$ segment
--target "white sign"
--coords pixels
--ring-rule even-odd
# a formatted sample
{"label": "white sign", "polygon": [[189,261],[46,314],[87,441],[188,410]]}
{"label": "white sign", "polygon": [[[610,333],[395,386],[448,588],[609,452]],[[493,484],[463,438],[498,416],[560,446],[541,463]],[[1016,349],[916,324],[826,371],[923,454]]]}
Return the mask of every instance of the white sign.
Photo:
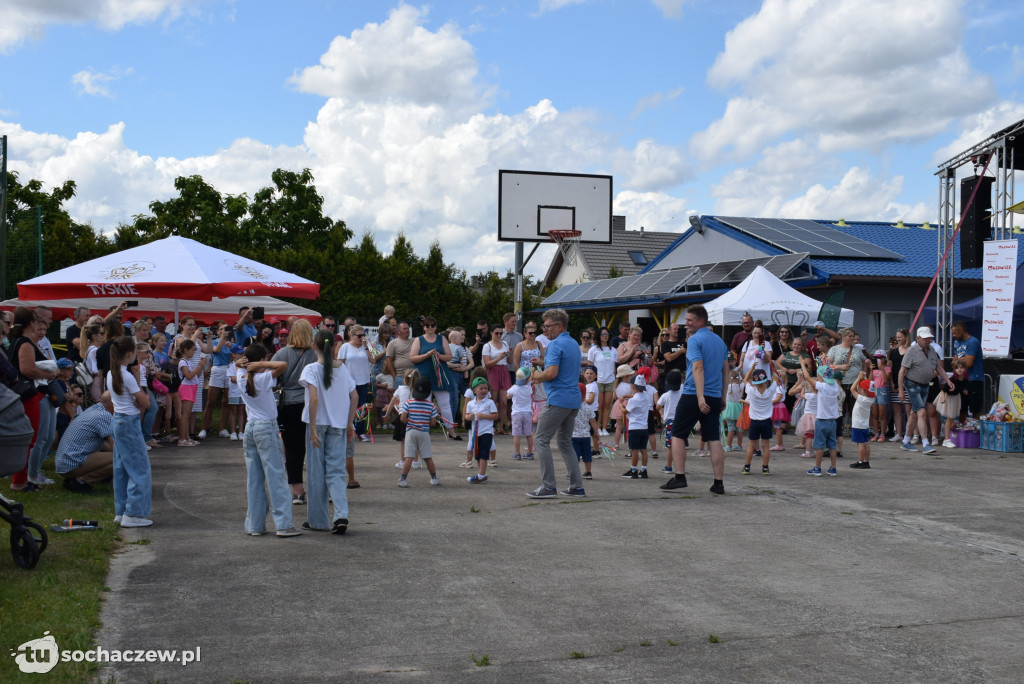
{"label": "white sign", "polygon": [[1015,293],[1018,243],[1015,239],[1005,241],[985,241],[984,246],[984,279],[983,312],[981,344],[984,356],[1005,357],[1009,355],[1010,337]]}

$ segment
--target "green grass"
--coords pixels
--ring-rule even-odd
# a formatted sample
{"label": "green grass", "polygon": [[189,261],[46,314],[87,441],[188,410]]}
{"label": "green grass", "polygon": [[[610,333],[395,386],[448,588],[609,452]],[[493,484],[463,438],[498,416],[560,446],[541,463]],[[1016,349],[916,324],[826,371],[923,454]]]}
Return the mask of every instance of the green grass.
{"label": "green grass", "polygon": [[[0,522],[0,632],[2,640],[0,655],[0,682],[84,682],[96,674],[98,666],[88,663],[59,662],[47,675],[22,673],[10,653],[24,642],[39,638],[48,630],[61,650],[88,650],[95,647],[95,633],[99,626],[99,613],[111,555],[120,544],[119,529],[113,524],[113,498],[111,484],[99,485],[88,495],[74,494],[63,489],[60,484],[61,478],[44,468],[44,473],[59,482],[32,493],[9,492],[9,480],[0,481],[5,496],[19,500],[25,507],[25,513],[47,530],[49,543],[33,570],[24,570],[16,565],[10,553],[9,539],[10,527],[6,522]],[[67,518],[100,520],[103,530],[61,533],[49,530],[51,524],[59,524]]]}

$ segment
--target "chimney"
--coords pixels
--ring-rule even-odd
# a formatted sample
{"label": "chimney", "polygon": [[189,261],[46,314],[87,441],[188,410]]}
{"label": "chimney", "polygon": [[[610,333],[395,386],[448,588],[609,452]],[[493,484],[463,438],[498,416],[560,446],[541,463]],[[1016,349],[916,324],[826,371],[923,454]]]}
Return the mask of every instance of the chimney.
{"label": "chimney", "polygon": [[642,239],[644,236],[644,226],[641,226],[640,231]]}

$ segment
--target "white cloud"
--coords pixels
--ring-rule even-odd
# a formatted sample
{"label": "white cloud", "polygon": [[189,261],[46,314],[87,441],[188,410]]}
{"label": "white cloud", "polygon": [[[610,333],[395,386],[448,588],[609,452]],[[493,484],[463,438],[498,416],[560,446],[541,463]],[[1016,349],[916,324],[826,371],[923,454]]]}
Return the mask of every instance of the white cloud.
{"label": "white cloud", "polygon": [[824,150],[877,149],[888,143],[923,140],[944,130],[957,118],[991,106],[996,96],[991,80],[974,72],[957,43],[964,27],[960,0],[909,0],[895,4],[885,0],[765,0],[759,12],[740,23],[726,37],[725,48],[707,74],[710,84],[721,89],[737,88],[721,117],[691,140],[695,154],[707,162],[720,159],[724,152],[743,159],[786,134],[811,135]]}
{"label": "white cloud", "polygon": [[133,74],[133,68],[123,69],[117,67],[108,72],[98,72],[91,69],[82,70],[74,74],[71,80],[79,89],[79,93],[89,95],[111,98],[112,96],[108,84],[123,77]]}
{"label": "white cloud", "polygon": [[623,215],[627,217],[627,229],[638,230],[643,227],[647,230],[662,232],[683,232],[689,225],[689,217],[686,200],[659,192],[646,192],[622,191],[617,194],[613,202],[613,210],[616,215]]}
{"label": "white cloud", "polygon": [[1008,101],[1004,101],[973,116],[965,118],[961,123],[961,131],[959,136],[950,143],[937,151],[933,157],[936,164],[944,163],[955,156],[984,141],[996,132],[1024,118],[1024,103]]}
{"label": "white cloud", "polygon": [[162,17],[167,21],[175,20],[188,6],[196,4],[198,0],[40,0],[29,2],[12,0],[3,3],[3,20],[0,24],[0,53],[7,53],[19,46],[26,40],[41,38],[47,26],[53,24],[78,24],[91,22],[106,30],[117,30],[129,24],[136,24],[154,21]]}
{"label": "white cloud", "polygon": [[681,149],[677,147],[660,145],[652,139],[643,139],[631,150],[621,150],[610,155],[613,173],[625,186],[638,191],[664,190],[678,185],[693,176],[692,170]]}
{"label": "white cloud", "polygon": [[541,14],[558,10],[568,6],[585,3],[590,0],[540,0],[538,8],[537,14]]}
{"label": "white cloud", "polygon": [[677,88],[666,92],[655,93],[642,97],[636,104],[633,111],[630,115],[630,119],[634,119],[647,110],[653,109],[660,105],[663,101],[671,101],[676,99],[684,92],[685,88],[681,86]]}
{"label": "white cloud", "polygon": [[479,97],[474,83],[477,73],[477,64],[471,44],[462,38],[456,26],[448,22],[434,33],[421,26],[427,11],[403,4],[391,11],[388,19],[380,24],[370,23],[352,32],[349,37],[337,36],[317,64],[297,71],[289,80],[300,91],[331,97],[374,102],[397,100],[407,100],[421,104],[440,103],[451,106],[473,104]]}
{"label": "white cloud", "polygon": [[691,0],[652,0],[653,4],[659,8],[664,16],[668,18],[680,18],[683,14],[682,10],[684,5]]}

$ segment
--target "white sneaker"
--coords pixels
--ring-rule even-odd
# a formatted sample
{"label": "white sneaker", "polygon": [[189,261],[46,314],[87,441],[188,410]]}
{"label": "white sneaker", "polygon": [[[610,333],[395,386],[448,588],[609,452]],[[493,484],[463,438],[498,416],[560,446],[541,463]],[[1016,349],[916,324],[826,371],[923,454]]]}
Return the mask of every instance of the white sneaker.
{"label": "white sneaker", "polygon": [[370,438],[366,435],[364,434],[359,436],[360,440],[363,442],[370,442]]}
{"label": "white sneaker", "polygon": [[421,466],[421,462],[417,460],[418,461],[413,461],[412,466],[413,469],[419,469]]}
{"label": "white sneaker", "polygon": [[439,481],[437,477],[432,477],[430,481],[430,485],[433,486],[437,486],[439,485]]}
{"label": "white sneaker", "polygon": [[914,435],[911,440],[911,444],[912,444],[916,445],[921,443],[921,440],[920,435]]}
{"label": "white sneaker", "polygon": [[238,441],[239,438],[237,433],[233,432],[229,434],[229,439],[232,441]]}
{"label": "white sneaker", "polygon": [[400,460],[400,461],[395,464],[395,468],[402,468],[403,466],[403,461]]}
{"label": "white sneaker", "polygon": [[146,444],[145,447],[147,451],[151,451],[152,450],[152,446],[148,444]]}
{"label": "white sneaker", "polygon": [[951,440],[947,439],[943,441],[942,446],[946,448],[956,448],[956,444]]}
{"label": "white sneaker", "polygon": [[398,484],[399,487],[406,488],[409,486],[407,481],[404,477],[399,479]]}
{"label": "white sneaker", "polygon": [[144,527],[152,525],[153,521],[150,519],[142,517],[133,517],[126,514],[121,517],[120,526],[124,528],[139,527]]}
{"label": "white sneaker", "polygon": [[197,439],[201,440],[206,438],[207,436],[207,431],[205,430],[201,430],[197,436]]}
{"label": "white sneaker", "polygon": [[121,515],[116,515],[114,518],[114,523],[119,525],[121,521],[123,516]]}
{"label": "white sneaker", "polygon": [[901,434],[896,434],[892,437],[888,441],[892,443],[901,442],[903,441],[903,435]]}
{"label": "white sneaker", "polygon": [[229,433],[227,429],[223,429],[219,432],[219,436],[222,438],[230,438],[230,437],[232,433]]}
{"label": "white sneaker", "polygon": [[[33,477],[27,477],[28,481],[40,486],[50,485],[54,484],[54,480],[48,478],[40,473],[40,475]],[[149,448],[147,445],[147,449]]]}

